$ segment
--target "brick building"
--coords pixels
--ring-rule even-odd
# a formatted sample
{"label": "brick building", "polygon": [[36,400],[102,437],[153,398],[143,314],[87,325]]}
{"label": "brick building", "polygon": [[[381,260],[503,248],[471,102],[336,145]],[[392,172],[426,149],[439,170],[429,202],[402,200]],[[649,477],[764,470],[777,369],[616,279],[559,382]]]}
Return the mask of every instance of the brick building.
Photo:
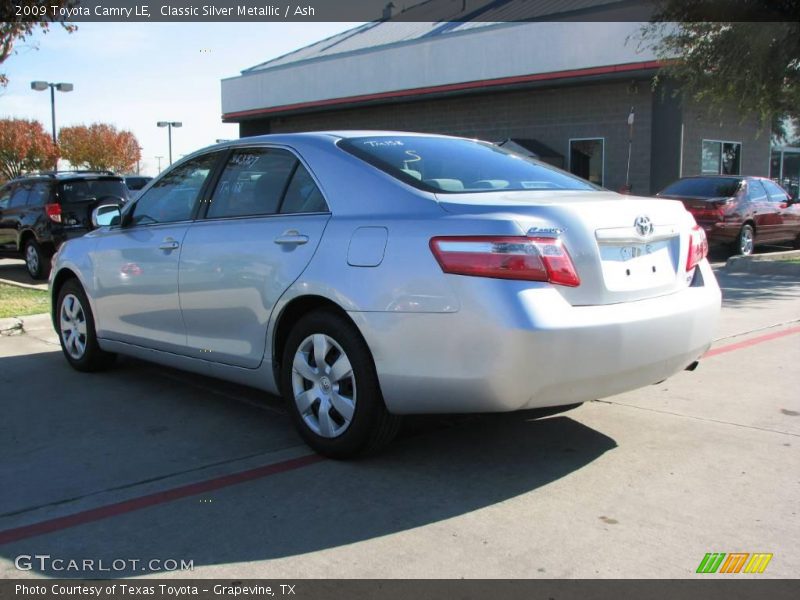
{"label": "brick building", "polygon": [[497,141],[510,140],[538,155],[549,149],[544,159],[613,190],[625,185],[629,146],[629,115],[633,107],[635,117],[631,143],[630,182],[636,194],[653,193],[680,176],[726,172],[767,176],[770,168],[770,133],[758,131],[756,119],[733,114],[711,114],[702,107],[684,99],[666,84],[653,90],[652,79],[659,66],[655,56],[628,39],[639,30],[639,22],[557,21],[523,23],[451,22],[396,22],[391,20],[369,23],[252,68],[222,82],[223,121],[240,123],[240,135],[331,129],[387,129],[444,133]]}

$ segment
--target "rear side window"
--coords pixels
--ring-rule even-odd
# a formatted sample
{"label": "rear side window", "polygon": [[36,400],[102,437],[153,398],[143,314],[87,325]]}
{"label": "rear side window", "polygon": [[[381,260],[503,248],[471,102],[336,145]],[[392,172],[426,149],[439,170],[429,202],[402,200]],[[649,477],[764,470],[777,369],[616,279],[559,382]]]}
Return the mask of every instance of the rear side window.
{"label": "rear side window", "polygon": [[787,202],[789,197],[786,191],[770,180],[762,180],[761,182],[766,189],[770,202],[781,203]]}
{"label": "rear side window", "polygon": [[298,162],[294,155],[285,150],[266,148],[236,150],[230,157],[214,192],[207,214],[207,218],[216,218],[275,214],[279,210],[281,199]]}
{"label": "rear side window", "polygon": [[439,193],[485,192],[501,190],[512,191],[537,190],[596,190],[601,188],[570,174],[525,156],[519,155],[489,143],[456,138],[415,136],[375,136],[339,140],[338,144],[340,148],[408,184],[423,190]]}
{"label": "rear side window", "polygon": [[196,202],[201,191],[218,158],[219,152],[207,154],[181,164],[168,171],[150,188],[141,196],[133,207],[132,222],[136,224],[150,224],[175,222],[189,220],[193,217]]}
{"label": "rear side window", "polygon": [[304,213],[327,212],[328,208],[324,199],[320,191],[308,172],[302,165],[298,165],[287,190],[285,196],[281,209],[281,213]]}
{"label": "rear side window", "polygon": [[659,195],[670,195],[703,198],[718,198],[735,196],[740,187],[741,180],[730,178],[707,178],[700,177],[678,180],[661,191]]}
{"label": "rear side window", "polygon": [[75,203],[90,202],[109,197],[126,200],[128,199],[128,190],[124,183],[121,179],[113,178],[99,178],[95,179],[81,179],[63,182],[59,187],[59,194],[60,200],[64,203]]}

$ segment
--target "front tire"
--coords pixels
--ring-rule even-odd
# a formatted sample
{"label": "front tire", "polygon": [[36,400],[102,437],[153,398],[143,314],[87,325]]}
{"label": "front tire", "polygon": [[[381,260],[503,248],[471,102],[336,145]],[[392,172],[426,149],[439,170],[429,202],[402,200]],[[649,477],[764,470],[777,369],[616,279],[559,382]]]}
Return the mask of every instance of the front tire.
{"label": "front tire", "polygon": [[734,246],[734,251],[738,254],[744,256],[748,256],[752,254],[754,249],[754,238],[755,236],[753,226],[746,224],[742,226]]}
{"label": "front tire", "polygon": [[31,278],[35,280],[45,279],[49,276],[50,268],[50,254],[43,249],[35,240],[31,239],[24,243],[23,253],[27,270]]}
{"label": "front tire", "polygon": [[290,333],[283,355],[281,366],[281,388],[294,422],[301,436],[310,447],[321,454],[334,458],[345,458],[376,451],[390,442],[399,430],[400,418],[389,413],[385,407],[371,354],[364,340],[354,326],[342,316],[332,311],[322,310],[310,313],[302,318]]}
{"label": "front tire", "polygon": [[56,321],[61,347],[65,357],[72,367],[79,371],[88,372],[103,370],[111,366],[116,358],[116,354],[106,352],[100,349],[97,340],[93,316],[89,302],[81,285],[76,279],[70,279],[64,284],[59,292],[57,303]]}

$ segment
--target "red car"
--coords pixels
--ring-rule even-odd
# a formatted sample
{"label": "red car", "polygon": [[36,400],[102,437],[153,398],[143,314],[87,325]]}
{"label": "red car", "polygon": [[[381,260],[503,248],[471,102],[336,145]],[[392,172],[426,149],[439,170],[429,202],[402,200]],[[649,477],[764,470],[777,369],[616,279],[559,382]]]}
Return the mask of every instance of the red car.
{"label": "red car", "polygon": [[657,197],[681,200],[688,211],[694,215],[696,221],[705,230],[709,243],[713,245],[727,245],[737,254],[748,255],[752,253],[755,246],[761,244],[791,243],[796,248],[800,248],[800,202],[793,200],[786,191],[770,179],[758,177],[721,175],[688,177],[677,180],[658,193]]}

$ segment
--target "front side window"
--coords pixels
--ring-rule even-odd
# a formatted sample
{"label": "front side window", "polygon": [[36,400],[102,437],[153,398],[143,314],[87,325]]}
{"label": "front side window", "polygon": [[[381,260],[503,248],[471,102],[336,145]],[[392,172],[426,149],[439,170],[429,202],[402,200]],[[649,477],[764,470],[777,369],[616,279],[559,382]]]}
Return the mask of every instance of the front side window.
{"label": "front side window", "polygon": [[532,159],[485,142],[455,138],[399,135],[401,136],[376,136],[344,139],[337,142],[340,148],[389,174],[397,179],[422,190],[439,193],[451,193],[538,190],[587,190],[598,189],[589,183],[560,170]]}
{"label": "front side window", "polygon": [[570,172],[599,186],[603,186],[604,141],[601,137],[596,139],[588,139],[570,140]]}
{"label": "front side window", "polygon": [[34,184],[27,198],[27,206],[38,207],[44,206],[46,204],[50,201],[50,184],[43,182]]}
{"label": "front side window", "polygon": [[25,206],[31,186],[30,184],[19,184],[12,193],[10,199],[9,208],[17,208]]}
{"label": "front side window", "polygon": [[131,223],[136,224],[151,224],[183,221],[192,219],[198,197],[218,157],[218,153],[210,153],[180,164],[166,173],[145,193],[139,198],[132,210]]}
{"label": "front side window", "polygon": [[11,196],[14,189],[14,185],[10,185],[5,187],[0,190],[0,209],[8,208],[10,201]]}
{"label": "front side window", "polygon": [[715,174],[736,175],[740,174],[741,152],[741,143],[709,140],[702,140],[702,152],[701,165],[703,174]]}
{"label": "front side window", "polygon": [[290,178],[298,162],[294,155],[285,150],[265,148],[236,150],[230,157],[212,197],[207,216],[209,218],[267,215],[277,213],[280,207],[280,203]]}
{"label": "front side window", "polygon": [[767,201],[767,194],[764,188],[761,183],[757,180],[748,180],[748,196],[751,202],[763,202]]}

